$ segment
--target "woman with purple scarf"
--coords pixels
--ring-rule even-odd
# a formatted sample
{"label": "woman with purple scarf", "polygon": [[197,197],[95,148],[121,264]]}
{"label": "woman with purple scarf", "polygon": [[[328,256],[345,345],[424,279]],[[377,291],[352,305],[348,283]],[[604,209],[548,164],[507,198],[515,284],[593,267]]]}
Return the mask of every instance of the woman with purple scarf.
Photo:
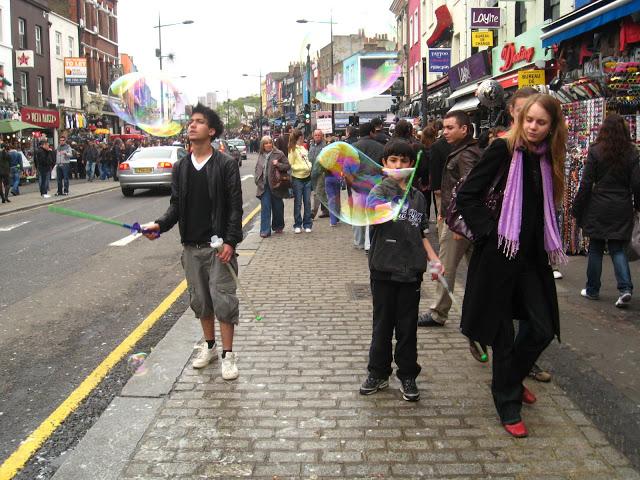
{"label": "woman with purple scarf", "polygon": [[[469,265],[461,324],[462,333],[483,345],[491,345],[493,350],[492,391],[494,402],[501,422],[508,433],[516,438],[529,435],[521,416],[522,403],[533,404],[537,397],[522,384],[535,362],[556,335],[559,339],[559,313],[554,279],[551,265],[566,262],[556,220],[556,206],[561,202],[564,186],[563,168],[566,149],[567,130],[559,102],[551,96],[538,94],[530,97],[507,138],[494,141],[485,152],[481,160],[470,173],[457,195],[457,204],[475,239],[473,254]],[[489,209],[484,201],[490,186],[499,176],[498,189],[504,192],[501,204],[495,209]],[[520,329],[515,337],[513,319],[520,319]]]}

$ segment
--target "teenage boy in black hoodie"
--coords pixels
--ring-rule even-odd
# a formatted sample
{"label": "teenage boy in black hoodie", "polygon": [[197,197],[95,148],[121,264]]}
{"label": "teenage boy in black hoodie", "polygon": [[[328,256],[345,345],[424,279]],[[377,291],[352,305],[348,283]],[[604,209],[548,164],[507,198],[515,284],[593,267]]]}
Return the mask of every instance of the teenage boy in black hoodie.
{"label": "teenage boy in black hoodie", "polygon": [[[429,261],[433,262],[442,274],[439,258],[423,233],[428,223],[424,196],[416,188],[411,188],[395,221],[388,221],[371,227],[371,247],[369,257],[370,278],[373,301],[373,324],[372,339],[369,353],[368,376],[360,388],[360,394],[368,395],[388,387],[388,379],[392,371],[392,340],[395,329],[396,345],[394,356],[404,400],[417,401],[420,395],[415,381],[421,369],[417,361],[417,319],[420,297],[420,286]],[[367,202],[369,207],[376,210],[389,208],[389,200],[403,199],[407,186],[408,177],[401,177],[395,169],[414,167],[416,157],[414,149],[407,142],[393,140],[385,145],[382,161],[383,167],[389,170],[385,179],[370,192]]]}

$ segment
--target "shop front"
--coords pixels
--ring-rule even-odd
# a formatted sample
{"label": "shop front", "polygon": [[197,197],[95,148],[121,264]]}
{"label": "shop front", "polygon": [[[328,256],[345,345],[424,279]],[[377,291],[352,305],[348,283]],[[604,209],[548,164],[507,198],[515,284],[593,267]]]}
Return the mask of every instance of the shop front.
{"label": "shop front", "polygon": [[432,120],[442,118],[447,112],[449,110],[448,99],[451,94],[448,75],[445,76],[427,85],[427,110],[428,120]]}
{"label": "shop front", "polygon": [[479,102],[475,94],[478,84],[483,80],[491,76],[491,69],[487,50],[476,53],[473,55],[461,62],[451,67],[448,73],[449,85],[452,93],[448,98],[450,107],[449,111],[459,110],[471,114],[478,110]]}
{"label": "shop front", "polygon": [[22,121],[44,128],[40,132],[40,137],[45,137],[57,144],[57,131],[60,126],[60,115],[58,110],[27,107],[21,107],[20,112]]}
{"label": "shop front", "polygon": [[596,1],[574,12],[543,28],[542,45],[555,51],[558,76],[551,83],[551,94],[561,101],[569,130],[565,171],[565,191],[562,209],[562,237],[565,251],[570,254],[580,254],[586,251],[587,243],[571,214],[574,198],[578,189],[589,147],[595,141],[601,124],[608,112],[615,112],[624,116],[630,128],[632,139],[640,146],[640,25],[633,20],[632,13],[640,11],[640,1],[613,2]]}

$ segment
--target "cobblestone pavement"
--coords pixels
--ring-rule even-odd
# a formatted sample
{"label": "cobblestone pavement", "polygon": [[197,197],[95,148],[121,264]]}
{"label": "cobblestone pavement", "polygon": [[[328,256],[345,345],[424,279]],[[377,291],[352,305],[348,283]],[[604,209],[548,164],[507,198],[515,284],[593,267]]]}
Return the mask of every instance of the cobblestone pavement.
{"label": "cobblestone pavement", "polygon": [[[580,479],[640,479],[639,475],[555,384],[529,384],[539,399],[535,406],[524,408],[523,415],[531,433],[529,439],[511,439],[499,425],[489,392],[490,366],[476,363],[468,353],[466,340],[458,331],[459,311],[454,309],[450,323],[443,329],[418,329],[421,400],[413,404],[402,400],[397,379],[393,378],[389,389],[367,397],[359,396],[358,388],[365,375],[371,325],[371,303],[365,254],[351,247],[351,228],[345,224],[331,229],[325,219],[318,220],[312,234],[294,235],[290,230],[257,243],[256,252],[243,252],[253,260],[241,270],[241,278],[265,320],[255,323],[245,304],[234,347],[239,356],[240,378],[235,382],[222,381],[218,362],[198,372],[187,365],[154,421],[149,427],[124,472],[124,478],[226,478],[243,477],[271,479],[298,478],[357,478]],[[426,308],[436,289],[432,282],[424,282],[421,308]]]}

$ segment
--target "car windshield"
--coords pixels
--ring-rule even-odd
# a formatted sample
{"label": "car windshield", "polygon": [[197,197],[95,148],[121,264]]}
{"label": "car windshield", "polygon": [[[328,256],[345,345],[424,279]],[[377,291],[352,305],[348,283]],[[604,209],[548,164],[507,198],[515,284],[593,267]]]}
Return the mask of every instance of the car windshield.
{"label": "car windshield", "polygon": [[133,153],[132,159],[157,158],[165,158],[169,159],[172,155],[172,150],[168,149],[152,148],[146,148]]}

